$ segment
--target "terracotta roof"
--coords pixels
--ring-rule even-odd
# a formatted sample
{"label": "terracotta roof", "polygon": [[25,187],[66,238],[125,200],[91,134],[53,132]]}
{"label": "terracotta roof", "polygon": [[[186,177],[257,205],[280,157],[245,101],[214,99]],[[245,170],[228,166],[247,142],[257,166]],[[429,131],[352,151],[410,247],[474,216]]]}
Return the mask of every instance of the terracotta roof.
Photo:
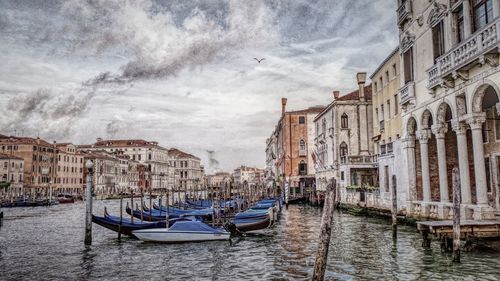
{"label": "terracotta roof", "polygon": [[20,144],[31,144],[48,146],[53,147],[54,145],[42,139],[37,138],[25,137],[19,137],[9,136],[11,137],[4,138],[0,138],[0,143],[5,144],[9,144],[13,143]]}
{"label": "terracotta roof", "polygon": [[[359,100],[359,90],[355,90],[355,91],[339,97],[340,98],[335,99],[335,101],[342,101]],[[369,85],[365,86],[365,96],[366,100],[371,100],[372,98],[372,87],[370,83]]]}
{"label": "terracotta roof", "polygon": [[5,153],[0,153],[0,159],[9,159],[24,160],[23,158],[12,155],[4,154]]}
{"label": "terracotta roof", "polygon": [[156,147],[161,148],[156,141],[148,141],[141,139],[129,139],[105,140],[101,140],[99,139],[98,141],[91,145],[80,145],[77,147],[82,148],[88,148],[109,147]]}
{"label": "terracotta roof", "polygon": [[200,160],[201,159],[193,155],[182,151],[176,148],[172,148],[168,150],[168,154],[169,156],[173,156],[179,158],[190,158],[198,160]]}
{"label": "terracotta roof", "polygon": [[314,113],[318,113],[324,110],[326,108],[323,106],[315,106],[306,109],[293,111],[288,111],[284,113],[287,114],[303,114]]}

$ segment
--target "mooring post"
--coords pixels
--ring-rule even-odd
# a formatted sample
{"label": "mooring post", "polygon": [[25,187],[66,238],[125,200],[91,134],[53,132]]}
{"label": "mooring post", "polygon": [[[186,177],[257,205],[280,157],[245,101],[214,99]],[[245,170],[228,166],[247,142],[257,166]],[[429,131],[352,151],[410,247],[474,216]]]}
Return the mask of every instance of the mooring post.
{"label": "mooring post", "polygon": [[134,215],[133,217],[134,211],[133,213],[134,209],[133,211],[134,205],[133,201],[134,195],[132,187],[131,190],[131,214],[130,212],[131,216],[131,221],[132,225],[134,222]]}
{"label": "mooring post", "polygon": [[86,214],[85,235],[84,244],[87,245],[91,245],[92,241],[92,184],[93,166],[94,164],[90,159],[86,161],[87,174],[86,183]]}
{"label": "mooring post", "polygon": [[392,175],[392,190],[391,194],[392,198],[392,206],[391,210],[392,216],[392,235],[394,240],[398,239],[397,238],[397,215],[398,211],[397,206],[397,182],[396,175]]}
{"label": "mooring post", "polygon": [[290,192],[289,188],[289,184],[285,176],[284,186],[285,192],[284,196],[285,194],[285,201],[286,209],[288,209],[289,201],[288,203],[289,198],[289,194]]}
{"label": "mooring post", "polygon": [[120,220],[118,228],[118,240],[121,241],[121,234],[123,219],[123,192],[121,189],[120,194]]}
{"label": "mooring post", "polygon": [[333,215],[335,209],[334,206],[336,191],[336,182],[334,178],[327,186],[326,197],[321,221],[319,241],[318,247],[312,280],[317,281],[323,280],[324,278],[326,267],[332,227]]}
{"label": "mooring post", "polygon": [[453,175],[452,179],[453,193],[453,252],[452,256],[453,258],[453,262],[460,263],[460,236],[461,232],[460,227],[460,214],[461,192],[461,188],[459,170],[456,166],[452,171]]}

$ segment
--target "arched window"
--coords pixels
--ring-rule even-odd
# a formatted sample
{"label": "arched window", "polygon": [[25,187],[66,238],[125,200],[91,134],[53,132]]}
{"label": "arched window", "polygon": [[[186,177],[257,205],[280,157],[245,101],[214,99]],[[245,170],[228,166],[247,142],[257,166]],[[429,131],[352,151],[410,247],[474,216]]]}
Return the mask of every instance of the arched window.
{"label": "arched window", "polygon": [[298,165],[299,175],[307,175],[307,165],[302,159]]}
{"label": "arched window", "polygon": [[346,143],[344,142],[342,142],[339,148],[340,152],[340,156],[342,157],[343,156],[347,156],[348,152],[348,148]]}
{"label": "arched window", "polygon": [[299,141],[299,148],[301,151],[305,151],[306,149],[305,141],[302,139]]}
{"label": "arched window", "polygon": [[345,113],[343,113],[341,117],[341,128],[348,128],[348,115]]}

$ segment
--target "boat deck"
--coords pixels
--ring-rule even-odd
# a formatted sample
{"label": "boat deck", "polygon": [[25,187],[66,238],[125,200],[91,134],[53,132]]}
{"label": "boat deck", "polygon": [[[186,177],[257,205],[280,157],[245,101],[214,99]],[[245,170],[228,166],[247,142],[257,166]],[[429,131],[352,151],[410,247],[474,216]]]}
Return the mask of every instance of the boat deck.
{"label": "boat deck", "polygon": [[[500,220],[464,220],[466,221],[461,221],[460,225],[461,237],[464,238],[500,238]],[[421,221],[417,222],[417,229],[424,234],[430,234],[439,237],[452,237],[453,233],[453,221],[449,220],[445,220],[443,221]]]}

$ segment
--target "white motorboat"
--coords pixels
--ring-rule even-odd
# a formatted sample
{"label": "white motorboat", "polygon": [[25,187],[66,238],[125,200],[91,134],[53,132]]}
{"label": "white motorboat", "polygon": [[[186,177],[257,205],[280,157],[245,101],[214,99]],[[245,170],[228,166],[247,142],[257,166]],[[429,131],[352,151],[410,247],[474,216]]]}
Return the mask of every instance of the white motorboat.
{"label": "white motorboat", "polygon": [[178,221],[169,228],[162,228],[148,229],[133,231],[133,235],[142,241],[151,242],[171,243],[194,242],[208,241],[225,240],[230,240],[230,233],[222,228],[214,228],[200,221]]}

